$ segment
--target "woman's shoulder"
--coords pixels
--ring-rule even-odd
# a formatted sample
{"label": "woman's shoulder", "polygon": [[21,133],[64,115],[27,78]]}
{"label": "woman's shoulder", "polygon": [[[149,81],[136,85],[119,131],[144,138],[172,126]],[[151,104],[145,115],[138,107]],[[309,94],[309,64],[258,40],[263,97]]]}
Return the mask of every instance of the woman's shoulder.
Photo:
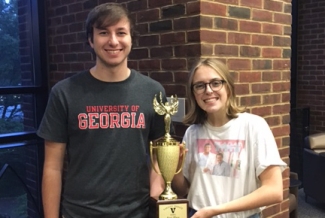
{"label": "woman's shoulder", "polygon": [[185,142],[190,144],[196,141],[197,138],[199,133],[200,125],[198,124],[193,124],[189,126],[188,126],[185,132],[183,139],[184,142],[185,140]]}
{"label": "woman's shoulder", "polygon": [[188,126],[187,130],[191,131],[195,131],[202,128],[203,125],[201,124],[192,124]]}
{"label": "woman's shoulder", "polygon": [[246,126],[246,128],[260,132],[258,131],[262,130],[261,131],[265,130],[265,128],[269,128],[268,125],[268,124],[264,118],[258,115],[245,112],[246,113],[240,113],[238,116],[238,122]]}
{"label": "woman's shoulder", "polygon": [[195,134],[200,130],[202,129],[202,125],[200,124],[190,124],[192,125],[188,126],[185,132],[185,135],[190,135]]}
{"label": "woman's shoulder", "polygon": [[244,112],[243,113],[239,113],[238,116],[239,120],[244,121],[251,122],[249,123],[260,122],[265,122],[265,119],[262,117],[258,115],[250,113]]}

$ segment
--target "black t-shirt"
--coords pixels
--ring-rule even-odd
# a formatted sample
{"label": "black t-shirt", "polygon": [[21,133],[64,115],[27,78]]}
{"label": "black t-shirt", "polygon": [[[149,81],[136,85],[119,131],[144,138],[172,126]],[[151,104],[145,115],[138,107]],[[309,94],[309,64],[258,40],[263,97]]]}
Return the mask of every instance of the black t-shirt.
{"label": "black t-shirt", "polygon": [[149,171],[147,158],[149,141],[159,138],[165,134],[163,116],[157,114],[153,108],[153,98],[161,92],[165,95],[163,87],[157,82],[133,70],[130,76],[125,81],[112,83],[100,81],[91,76],[89,71],[83,72],[62,81],[55,85],[52,89],[46,111],[37,134],[44,139],[67,144],[68,167],[66,172],[62,196],[62,212],[65,218],[92,217],[123,217],[142,218],[147,216],[149,200]]}

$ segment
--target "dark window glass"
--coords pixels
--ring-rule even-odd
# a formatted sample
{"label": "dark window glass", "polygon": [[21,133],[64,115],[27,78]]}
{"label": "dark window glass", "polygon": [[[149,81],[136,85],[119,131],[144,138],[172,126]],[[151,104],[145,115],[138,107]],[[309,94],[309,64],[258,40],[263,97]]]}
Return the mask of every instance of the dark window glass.
{"label": "dark window glass", "polygon": [[1,56],[0,61],[0,86],[16,86],[21,84],[21,71],[20,66],[19,43],[19,32],[17,10],[17,1],[2,0],[0,3],[0,11],[1,15],[0,24],[0,52]]}
{"label": "dark window glass", "polygon": [[43,141],[35,135],[36,130],[42,117],[46,105],[48,92],[47,81],[47,67],[45,11],[45,0],[0,0],[0,119],[0,218],[37,218],[41,217],[41,210],[42,212],[40,190],[41,173],[43,158]]}
{"label": "dark window glass", "polygon": [[0,217],[21,218],[28,217],[28,209],[34,211],[36,216],[39,217],[39,209],[34,197],[31,193],[34,189],[34,182],[37,181],[38,169],[37,164],[35,161],[37,158],[36,153],[37,148],[34,144],[29,146],[17,146],[0,149]]}

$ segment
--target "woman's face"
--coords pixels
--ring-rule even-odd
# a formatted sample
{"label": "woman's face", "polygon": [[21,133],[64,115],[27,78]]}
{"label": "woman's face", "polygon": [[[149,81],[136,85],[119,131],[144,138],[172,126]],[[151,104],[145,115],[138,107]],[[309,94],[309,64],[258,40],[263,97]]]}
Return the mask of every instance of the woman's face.
{"label": "woman's face", "polygon": [[206,111],[207,114],[215,114],[219,116],[226,115],[226,105],[228,97],[226,86],[226,82],[220,82],[224,79],[212,68],[208,66],[203,65],[198,67],[195,73],[194,72],[193,80],[192,84],[200,88],[202,93],[198,93],[195,91],[195,87],[193,87],[193,92],[197,103],[202,110]]}

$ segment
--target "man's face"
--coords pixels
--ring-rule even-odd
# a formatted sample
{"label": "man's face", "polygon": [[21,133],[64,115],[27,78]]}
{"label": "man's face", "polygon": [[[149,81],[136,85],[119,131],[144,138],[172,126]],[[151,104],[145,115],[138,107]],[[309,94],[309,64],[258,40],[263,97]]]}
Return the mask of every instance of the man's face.
{"label": "man's face", "polygon": [[223,159],[222,155],[217,155],[216,158],[217,162],[220,163],[221,163]]}
{"label": "man's face", "polygon": [[95,53],[97,57],[96,62],[97,65],[101,65],[101,67],[115,67],[121,65],[127,66],[127,58],[131,50],[132,44],[130,29],[130,24],[127,18],[122,18],[120,21],[113,25],[102,29],[94,28],[93,35],[93,43],[89,38],[89,42]]}
{"label": "man's face", "polygon": [[211,145],[205,145],[204,149],[204,153],[208,154],[211,150]]}

